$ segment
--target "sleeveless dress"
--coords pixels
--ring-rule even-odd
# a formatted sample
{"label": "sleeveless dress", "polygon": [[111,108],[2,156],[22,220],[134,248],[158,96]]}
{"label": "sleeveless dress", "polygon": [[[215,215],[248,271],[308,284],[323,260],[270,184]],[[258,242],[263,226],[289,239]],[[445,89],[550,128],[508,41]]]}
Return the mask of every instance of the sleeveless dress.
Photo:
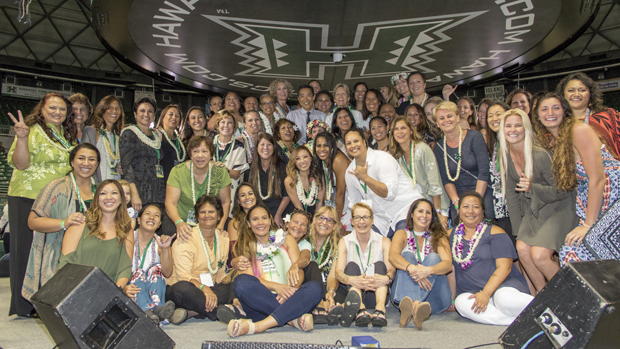
{"label": "sleeveless dress", "polygon": [[[560,261],[562,265],[569,261],[582,261],[600,259],[618,259],[620,249],[619,242],[619,230],[590,229],[585,238],[580,245],[571,247],[567,245],[563,245],[559,253]],[[620,161],[616,160],[607,150],[605,145],[602,145],[601,151],[605,176],[605,187],[603,195],[603,200],[599,217],[608,210],[617,218],[620,210],[620,206],[615,204],[620,196]],[[588,190],[589,180],[586,172],[580,159],[576,164],[576,171],[578,183],[576,209],[580,220],[579,224],[582,225],[585,223],[588,200]]]}

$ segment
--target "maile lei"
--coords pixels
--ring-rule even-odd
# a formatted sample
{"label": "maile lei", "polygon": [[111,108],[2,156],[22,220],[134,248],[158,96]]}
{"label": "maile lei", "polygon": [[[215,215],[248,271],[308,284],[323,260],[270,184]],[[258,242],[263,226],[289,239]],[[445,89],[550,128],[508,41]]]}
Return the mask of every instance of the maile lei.
{"label": "maile lei", "polygon": [[[281,148],[285,155],[287,159],[290,158],[290,152],[287,146],[281,140],[276,143],[281,147]],[[297,143],[293,143],[293,149],[294,149],[298,146]]]}
{"label": "maile lei", "polygon": [[247,131],[247,130],[242,131],[242,136],[244,140],[244,145],[246,152],[246,156],[248,164],[249,163],[253,162],[252,161],[254,150],[254,145],[253,138]]}
{"label": "maile lei", "polygon": [[168,142],[175,150],[176,156],[179,163],[183,161],[185,159],[186,155],[186,150],[182,142],[179,141],[180,138],[176,130],[174,131],[175,135],[175,138],[174,143],[168,136],[166,131],[162,129],[161,133],[164,135]]}
{"label": "maile lei", "polygon": [[457,161],[457,171],[455,177],[452,177],[450,173],[448,161],[447,147],[446,142],[447,137],[445,135],[443,141],[444,155],[444,159],[447,176],[450,181],[455,182],[459,177],[461,169],[462,157],[461,158],[462,146],[462,129],[459,125],[459,141],[458,150],[454,157]]}
{"label": "maile lei", "polygon": [[[414,251],[417,253],[418,263],[421,263],[423,260],[420,255],[420,248],[418,248],[416,236],[415,232],[410,231],[409,229],[405,228],[407,235],[410,236],[406,240],[407,245]],[[430,240],[431,238],[431,234],[428,230],[423,233],[424,242],[422,248],[424,258],[429,255],[431,251],[432,245]]]}
{"label": "maile lei", "polygon": [[319,270],[323,271],[329,264],[333,259],[329,257],[331,257],[334,251],[330,237],[328,236],[324,241],[321,246],[318,252],[312,251],[311,256],[311,261],[316,261],[319,267]]}
{"label": "maile lei", "polygon": [[[64,151],[62,152],[69,153],[72,149],[72,145],[61,135],[57,132],[54,126],[49,126],[52,132],[53,136],[59,141],[57,142],[52,141],[39,124],[35,124],[34,129],[40,133],[48,142],[50,144],[59,150]],[[61,144],[59,146],[58,142]]]}
{"label": "maile lei", "polygon": [[298,178],[296,188],[298,198],[305,208],[312,206],[317,203],[318,199],[318,194],[319,190],[316,182],[313,178],[309,178],[310,183],[310,187],[308,193],[306,195],[300,174],[298,170],[297,174]]}
{"label": "maile lei", "polygon": [[452,249],[452,255],[454,260],[460,265],[462,270],[467,269],[473,262],[472,257],[476,248],[480,241],[480,238],[482,234],[486,229],[488,225],[486,221],[483,221],[477,224],[475,232],[472,238],[469,242],[469,249],[467,253],[466,257],[463,258],[464,250],[463,252],[464,245],[463,238],[465,234],[464,228],[464,224],[462,223],[456,228],[455,235],[454,245]]}
{"label": "maile lei", "polygon": [[286,233],[281,229],[274,231],[270,231],[270,235],[267,244],[263,244],[257,241],[257,248],[256,246],[257,255],[256,259],[259,261],[262,261],[266,259],[271,259],[273,254],[285,243],[286,239]]}

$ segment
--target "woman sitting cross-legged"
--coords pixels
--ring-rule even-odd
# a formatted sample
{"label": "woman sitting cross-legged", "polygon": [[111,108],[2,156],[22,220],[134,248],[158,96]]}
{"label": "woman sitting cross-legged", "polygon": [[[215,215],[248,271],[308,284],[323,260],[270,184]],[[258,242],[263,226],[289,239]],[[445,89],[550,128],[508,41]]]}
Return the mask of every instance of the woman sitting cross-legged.
{"label": "woman sitting cross-legged", "polygon": [[237,274],[233,282],[234,292],[249,319],[237,319],[229,322],[227,332],[230,337],[256,333],[261,333],[270,328],[289,324],[304,331],[312,330],[314,326],[312,315],[307,313],[312,311],[320,301],[323,295],[322,286],[318,281],[310,281],[303,284],[303,274],[300,270],[297,285],[287,285],[287,275],[292,263],[299,258],[299,249],[296,240],[282,230],[278,230],[268,209],[262,205],[256,205],[249,210],[246,217],[246,224],[242,225],[237,242],[234,247],[235,256],[244,256],[251,261],[248,269],[233,271]]}
{"label": "woman sitting cross-legged", "polygon": [[170,248],[172,240],[176,235],[170,236],[165,235],[159,236],[154,233],[161,226],[162,212],[159,204],[146,204],[142,209],[137,219],[138,227],[134,232],[134,246],[127,245],[128,252],[132,258],[132,275],[129,287],[137,287],[141,291],[135,295],[134,300],[153,322],[157,324],[161,321],[171,318],[175,309],[174,303],[170,301],[164,303],[166,287],[165,278],[171,276],[173,268],[172,258]]}
{"label": "woman sitting cross-legged", "polygon": [[450,237],[453,265],[455,271],[457,296],[455,300],[456,309],[460,315],[480,323],[486,324],[506,326],[510,325],[521,312],[533,300],[524,277],[519,272],[512,262],[518,257],[509,236],[497,226],[487,224],[484,218],[484,200],[478,192],[465,192],[459,198],[459,216],[462,222],[453,229]]}
{"label": "woman sitting cross-legged", "polygon": [[406,326],[412,318],[417,329],[421,331],[423,321],[431,314],[444,312],[450,307],[452,298],[446,275],[453,269],[448,236],[431,202],[427,199],[418,199],[410,206],[405,230],[400,230],[396,232],[392,241],[389,260],[397,270],[391,293],[391,298],[394,303],[399,305],[401,313],[400,327]]}
{"label": "woman sitting cross-legged", "polygon": [[225,263],[228,257],[229,239],[217,227],[220,220],[226,213],[219,198],[215,196],[204,195],[198,199],[194,208],[197,213],[198,225],[193,228],[191,234],[187,240],[179,240],[174,243],[172,250],[174,269],[171,277],[167,279],[166,299],[172,300],[178,308],[184,309],[177,310],[170,320],[174,324],[182,324],[188,317],[208,318],[214,322],[217,318],[217,304],[228,304],[232,299],[230,284],[222,282],[225,276]]}
{"label": "woman sitting cross-legged", "polygon": [[[338,245],[338,258],[336,264],[336,274],[339,282],[347,286],[349,291],[346,297],[344,309],[340,322],[342,327],[349,327],[354,319],[356,326],[365,327],[372,323],[373,327],[383,327],[388,325],[385,316],[385,307],[387,300],[388,286],[393,279],[395,272],[388,258],[391,243],[389,239],[372,230],[373,220],[373,211],[367,204],[358,202],[352,206],[352,223],[354,231],[341,239]],[[373,316],[368,312],[367,308],[374,309]]]}

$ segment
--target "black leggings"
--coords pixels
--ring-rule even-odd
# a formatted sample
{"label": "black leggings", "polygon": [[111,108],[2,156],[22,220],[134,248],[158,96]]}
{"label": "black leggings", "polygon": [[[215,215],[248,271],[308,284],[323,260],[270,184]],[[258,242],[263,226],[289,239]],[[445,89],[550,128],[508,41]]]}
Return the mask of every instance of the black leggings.
{"label": "black leggings", "polygon": [[[205,318],[206,317],[213,321],[217,320],[217,310],[215,307],[210,313],[205,310],[206,298],[203,292],[193,284],[187,281],[179,281],[172,286],[167,286],[165,295],[166,299],[174,302],[176,307],[181,308],[199,313],[201,318]],[[217,297],[218,305],[226,304],[230,304],[234,298],[234,293],[232,288],[232,284],[226,284],[220,283],[211,288]]]}
{"label": "black leggings", "polygon": [[[376,306],[376,301],[375,292],[371,291],[361,290],[362,300],[363,304],[369,309],[374,309]],[[349,262],[345,267],[344,274],[350,276],[358,276],[362,275],[359,265],[353,262]],[[374,263],[375,275],[387,275],[387,267],[383,261],[379,261]],[[351,286],[350,285],[346,286],[348,292],[350,290]],[[386,305],[389,298],[390,297],[386,297]]]}

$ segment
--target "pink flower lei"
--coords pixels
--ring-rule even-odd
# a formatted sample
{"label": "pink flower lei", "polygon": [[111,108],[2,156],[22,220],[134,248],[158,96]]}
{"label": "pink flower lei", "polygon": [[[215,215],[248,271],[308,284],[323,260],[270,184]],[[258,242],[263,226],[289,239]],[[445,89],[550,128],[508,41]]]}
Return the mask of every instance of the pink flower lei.
{"label": "pink flower lei", "polygon": [[[426,239],[426,243],[424,245],[423,250],[423,254],[425,257],[429,255],[431,251],[432,245],[430,242],[431,237],[431,233],[429,231],[425,231],[422,238]],[[410,237],[406,239],[407,245],[411,247],[413,251],[416,251],[417,249],[416,234],[411,231],[407,228],[405,228],[405,230]]]}

